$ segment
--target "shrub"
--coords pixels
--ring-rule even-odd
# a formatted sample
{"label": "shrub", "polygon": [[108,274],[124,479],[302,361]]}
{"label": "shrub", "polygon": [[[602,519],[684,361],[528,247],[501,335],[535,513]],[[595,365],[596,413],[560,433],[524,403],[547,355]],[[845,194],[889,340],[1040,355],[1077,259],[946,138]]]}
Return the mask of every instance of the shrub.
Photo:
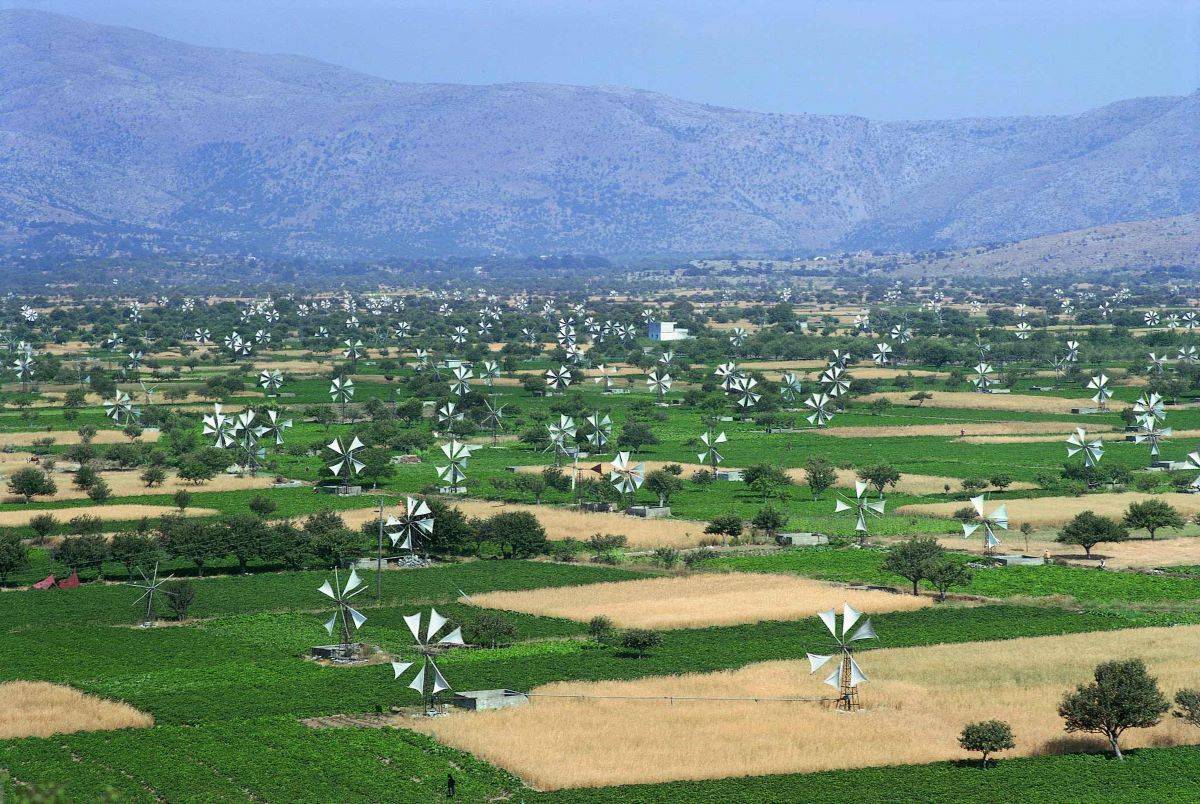
{"label": "shrub", "polygon": [[965,750],[981,753],[981,766],[986,769],[989,756],[994,753],[1014,748],[1015,744],[1011,727],[1003,721],[997,720],[990,720],[969,724],[965,727],[959,737],[959,745]]}
{"label": "shrub", "polygon": [[668,547],[661,547],[655,549],[653,556],[655,562],[668,569],[672,568],[679,562],[680,554],[678,550]]}
{"label": "shrub", "polygon": [[511,643],[517,634],[517,629],[508,618],[497,612],[486,611],[479,614],[463,625],[463,633],[465,641],[471,644],[482,645],[493,648]]}
{"label": "shrub", "polygon": [[661,643],[662,637],[659,632],[648,629],[628,629],[621,634],[619,645],[625,651],[632,654],[637,658],[641,658],[649,651]]}
{"label": "shrub", "polygon": [[32,517],[29,523],[30,527],[35,533],[40,541],[44,541],[57,527],[58,523],[56,519],[52,514],[47,513],[43,513]]}
{"label": "shrub", "polygon": [[111,497],[111,489],[107,483],[101,478],[97,478],[96,482],[89,488],[87,493],[89,498],[95,502],[101,503],[107,500]]}
{"label": "shrub", "polygon": [[34,496],[48,496],[57,493],[57,487],[53,479],[46,472],[34,467],[25,467],[10,475],[8,485],[11,493],[24,498],[26,503],[30,502]]}
{"label": "shrub", "polygon": [[705,528],[705,533],[718,534],[724,535],[735,538],[741,535],[743,528],[743,520],[738,514],[723,514],[715,517]]}
{"label": "shrub", "polygon": [[589,636],[597,642],[602,644],[608,642],[611,638],[613,634],[614,628],[613,622],[607,617],[600,615],[592,618],[589,622],[587,628]]}
{"label": "shrub", "polygon": [[1175,703],[1177,708],[1173,713],[1174,717],[1178,718],[1191,725],[1200,727],[1200,690],[1192,689],[1182,689],[1175,695]]}
{"label": "shrub", "polygon": [[174,580],[163,584],[162,589],[168,607],[174,615],[177,621],[185,621],[195,598],[195,587],[189,582],[181,580]]}
{"label": "shrub", "polygon": [[28,549],[16,533],[8,533],[0,536],[0,584],[7,583],[8,577],[13,573],[25,569],[29,563]]}

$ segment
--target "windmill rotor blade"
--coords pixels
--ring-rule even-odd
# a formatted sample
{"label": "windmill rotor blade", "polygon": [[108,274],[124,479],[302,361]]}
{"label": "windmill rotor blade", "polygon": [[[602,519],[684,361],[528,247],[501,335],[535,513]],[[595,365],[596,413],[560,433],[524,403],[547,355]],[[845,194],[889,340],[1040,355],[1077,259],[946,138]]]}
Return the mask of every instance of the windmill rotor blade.
{"label": "windmill rotor blade", "polygon": [[855,485],[856,497],[862,497],[868,487],[868,484],[862,481],[856,481]]}
{"label": "windmill rotor blade", "polygon": [[885,512],[886,500],[875,500],[873,501],[868,501],[864,504],[867,509],[881,515]]}
{"label": "windmill rotor blade", "polygon": [[850,657],[850,675],[849,686],[854,687],[869,680],[861,670],[853,657]]}
{"label": "windmill rotor blade", "polygon": [[337,623],[338,615],[334,614],[324,625],[325,628],[330,635],[332,635]]}
{"label": "windmill rotor blade", "polygon": [[326,580],[318,591],[330,598],[336,600],[337,596],[336,595],[331,587],[330,583]]}
{"label": "windmill rotor blade", "polygon": [[842,637],[844,638],[852,626],[857,622],[861,615],[861,612],[857,611],[849,603],[844,603],[843,612]]}
{"label": "windmill rotor blade", "polygon": [[835,513],[838,513],[850,510],[854,507],[837,498],[835,502]]}
{"label": "windmill rotor blade", "polygon": [[1008,524],[1008,517],[1005,505],[1001,505],[991,516],[992,521],[998,526],[1007,530]]}
{"label": "windmill rotor blade", "polygon": [[432,690],[434,694],[444,690],[450,689],[450,686],[440,671],[436,664],[432,659],[428,659],[428,663],[433,672],[433,683]]}
{"label": "windmill rotor blade", "polygon": [[984,517],[984,507],[983,509],[984,500],[983,496],[979,495],[970,499],[971,503],[980,517]]}
{"label": "windmill rotor blade", "polygon": [[840,690],[841,687],[840,682],[841,668],[840,661],[831,674],[822,681],[824,683],[836,689]]}
{"label": "windmill rotor blade", "polygon": [[455,629],[438,641],[438,645],[447,645],[460,646],[465,645],[462,635],[461,627]]}
{"label": "windmill rotor blade", "polygon": [[354,624],[355,629],[358,630],[365,622],[367,618],[355,609],[347,606],[347,610]]}
{"label": "windmill rotor blade", "polygon": [[873,638],[877,638],[877,635],[873,628],[871,620],[868,617],[849,638],[850,642]]}
{"label": "windmill rotor blade", "polygon": [[361,578],[357,574],[355,569],[353,568],[350,576],[343,591],[344,594],[348,593],[357,588],[362,584]]}
{"label": "windmill rotor blade", "polygon": [[419,612],[415,614],[402,617],[403,618],[414,638],[420,643],[420,621],[421,615]]}
{"label": "windmill rotor blade", "polygon": [[424,693],[425,667],[423,666],[414,677],[412,681],[406,686],[422,694]]}
{"label": "windmill rotor blade", "polygon": [[830,609],[830,610],[822,612],[818,615],[825,624],[830,633],[836,638],[837,637],[836,628],[836,609]]}
{"label": "windmill rotor blade", "polygon": [[964,538],[971,536],[979,527],[979,523],[963,523]]}
{"label": "windmill rotor blade", "polygon": [[435,610],[431,608],[426,633],[425,642],[431,641],[440,628],[447,622],[447,619]]}
{"label": "windmill rotor blade", "polygon": [[413,663],[409,662],[398,662],[394,661],[390,663],[394,672],[394,679],[398,679]]}
{"label": "windmill rotor blade", "polygon": [[807,658],[810,664],[810,673],[814,673],[827,663],[832,657],[831,655],[824,655],[807,653]]}

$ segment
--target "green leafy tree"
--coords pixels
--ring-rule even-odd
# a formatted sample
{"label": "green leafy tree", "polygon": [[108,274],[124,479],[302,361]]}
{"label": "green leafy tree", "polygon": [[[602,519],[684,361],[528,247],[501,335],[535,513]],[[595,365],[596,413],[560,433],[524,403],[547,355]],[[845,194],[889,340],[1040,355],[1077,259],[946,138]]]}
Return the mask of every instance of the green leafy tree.
{"label": "green leafy tree", "polygon": [[648,424],[638,421],[628,421],[622,429],[618,441],[618,446],[636,451],[645,446],[659,443],[658,439]]}
{"label": "green leafy tree", "polygon": [[229,552],[222,542],[223,530],[204,521],[176,516],[163,519],[164,547],[172,556],[189,560],[196,566],[197,573],[202,576],[204,567],[207,563],[224,557]]}
{"label": "green leafy tree", "polygon": [[989,758],[992,754],[1012,749],[1016,746],[1011,728],[1006,722],[998,720],[990,720],[968,724],[963,730],[959,737],[959,745],[966,751],[979,752],[981,756],[981,765],[986,770]]}
{"label": "green leafy tree", "polygon": [[1162,528],[1182,528],[1187,523],[1176,509],[1164,501],[1156,499],[1151,499],[1140,502],[1131,503],[1123,518],[1122,523],[1126,528],[1137,530],[1142,529],[1147,530],[1151,540],[1154,540],[1156,531]]}
{"label": "green leafy tree", "polygon": [[195,598],[195,587],[192,583],[182,580],[172,580],[163,584],[162,589],[163,595],[168,607],[174,615],[176,620],[181,622],[187,619],[188,614]]}
{"label": "green leafy tree", "polygon": [[650,472],[646,477],[644,484],[648,491],[657,496],[660,506],[668,505],[672,496],[682,490],[683,484],[679,477],[665,470],[661,469]]}
{"label": "green leafy tree", "polygon": [[166,481],[166,472],[161,466],[150,466],[143,470],[140,476],[141,481],[148,487],[160,486]]}
{"label": "green leafy tree", "polygon": [[526,511],[512,511],[497,514],[489,518],[480,530],[487,534],[490,539],[500,546],[505,556],[509,558],[529,558],[546,553],[548,547],[545,529],[534,515]]}
{"label": "green leafy tree", "polygon": [[261,494],[255,496],[248,502],[248,509],[258,516],[265,519],[277,510],[278,504],[274,499]]}
{"label": "green leafy tree", "polygon": [[628,629],[621,634],[619,644],[622,649],[640,659],[648,652],[661,643],[662,637],[659,632],[647,629]]}
{"label": "green leafy tree", "polygon": [[97,478],[96,482],[87,491],[88,496],[93,502],[102,503],[108,500],[111,496],[111,488],[103,478]]}
{"label": "green leafy tree", "polygon": [[42,513],[35,516],[30,519],[29,525],[36,535],[39,541],[43,541],[57,529],[58,523],[57,519],[51,513]]}
{"label": "green leafy tree", "polygon": [[812,492],[813,499],[819,499],[822,493],[834,485],[837,478],[837,471],[830,462],[820,457],[810,457],[805,464],[805,475],[807,484]]}
{"label": "green leafy tree", "polygon": [[498,612],[486,611],[478,614],[463,625],[463,633],[464,639],[468,644],[485,646],[495,648],[511,643],[517,636],[517,629],[510,619]]}
{"label": "green leafy tree", "polygon": [[782,497],[785,489],[791,485],[791,478],[781,469],[773,464],[759,463],[748,467],[743,473],[743,480],[754,492],[764,499],[778,496]]}
{"label": "green leafy tree", "polygon": [[1181,689],[1175,697],[1176,710],[1172,711],[1174,716],[1193,726],[1200,727],[1200,689]]}
{"label": "green leafy tree", "polygon": [[944,561],[933,566],[927,578],[938,592],[938,602],[945,602],[948,590],[954,587],[960,587],[969,585],[973,578],[973,572],[964,564],[947,557]]}
{"label": "green leafy tree", "polygon": [[157,539],[147,534],[135,532],[119,532],[113,536],[110,548],[112,560],[120,563],[125,567],[127,577],[132,579],[135,566],[150,564],[160,556],[161,552]]}
{"label": "green leafy tree", "polygon": [[784,528],[788,520],[786,516],[778,509],[771,505],[767,505],[758,511],[752,519],[752,524],[758,529],[773,538]]}
{"label": "green leafy tree", "polygon": [[1115,756],[1123,760],[1118,738],[1129,728],[1149,728],[1159,723],[1162,715],[1170,709],[1170,705],[1158,687],[1157,680],[1148,674],[1145,664],[1140,658],[1102,663],[1095,668],[1092,683],[1078,685],[1074,691],[1066,693],[1057,710],[1065,722],[1065,730],[1069,733],[1080,732],[1101,734],[1107,739]]}
{"label": "green leafy tree", "polygon": [[173,502],[180,512],[184,511],[190,504],[192,497],[191,492],[180,488],[173,496]]}
{"label": "green leafy tree", "polygon": [[23,497],[27,504],[36,496],[47,496],[54,495],[57,491],[57,487],[54,481],[46,472],[34,467],[26,467],[15,472],[10,476],[8,484],[9,489],[12,494]]}
{"label": "green leafy tree", "polygon": [[730,513],[731,514],[721,514],[714,517],[705,529],[705,533],[725,535],[734,538],[740,536],[743,530],[744,523],[742,519],[739,515]]}
{"label": "green leafy tree", "polygon": [[316,560],[324,567],[345,566],[347,562],[363,554],[363,545],[357,534],[347,528],[340,515],[328,509],[309,516],[303,525],[303,531],[309,542],[309,549]]}
{"label": "green leafy tree", "polygon": [[70,572],[77,572],[83,568],[93,566],[97,568],[98,574],[102,576],[102,563],[109,557],[109,545],[106,539],[98,535],[87,535],[85,536],[69,536],[63,539],[52,551],[52,557],[58,563],[64,565]]}
{"label": "green leafy tree", "polygon": [[1078,514],[1059,531],[1055,541],[1061,543],[1078,545],[1084,547],[1086,556],[1090,558],[1092,548],[1101,543],[1125,541],[1128,537],[1128,531],[1119,523],[1108,517],[1098,515],[1091,511],[1083,511]]}
{"label": "green leafy tree", "polygon": [[929,578],[945,561],[945,552],[935,538],[914,536],[889,548],[882,566],[883,570],[907,579],[911,582],[913,595],[919,595],[919,585],[921,581]]}
{"label": "green leafy tree", "polygon": [[992,476],[989,480],[992,486],[1002,492],[1008,488],[1012,484],[1013,479],[1010,475],[1003,473],[999,473]]}
{"label": "green leafy tree", "polygon": [[29,555],[28,548],[17,534],[11,532],[0,535],[0,584],[5,584],[13,573],[21,571],[29,566]]}
{"label": "green leafy tree", "polygon": [[890,465],[886,464],[879,464],[858,470],[857,475],[860,480],[867,483],[876,490],[877,494],[882,497],[885,489],[897,485],[901,478],[899,471]]}

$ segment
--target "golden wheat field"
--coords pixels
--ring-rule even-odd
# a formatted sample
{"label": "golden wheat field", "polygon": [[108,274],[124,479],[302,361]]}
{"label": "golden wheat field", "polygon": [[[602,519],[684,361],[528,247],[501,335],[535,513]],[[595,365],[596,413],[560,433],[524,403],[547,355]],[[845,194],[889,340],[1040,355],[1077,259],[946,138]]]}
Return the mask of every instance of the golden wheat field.
{"label": "golden wheat field", "polygon": [[[509,511],[526,511],[534,515],[544,527],[550,540],[572,539],[585,540],[596,534],[626,535],[628,547],[634,548],[673,547],[679,548],[698,546],[704,535],[705,522],[676,519],[649,520],[617,513],[595,513],[575,511],[557,507],[483,501],[464,498],[449,500],[449,504],[461,510],[466,516],[482,518]],[[355,509],[340,512],[348,527],[356,528],[365,522],[374,521],[377,515],[373,509]]]}
{"label": "golden wheat field", "polygon": [[[1060,435],[981,435],[961,437],[955,440],[967,443],[981,444],[998,443],[1045,443],[1065,440]],[[1123,432],[1101,432],[1106,426],[1098,427],[1090,424],[1086,429],[1090,438],[1094,436],[1109,442],[1121,442],[1125,440],[1127,434]],[[1193,438],[1200,437],[1200,430],[1176,430],[1172,433],[1174,438]]]}
{"label": "golden wheat field", "polygon": [[[1000,434],[1067,434],[1074,431],[1077,425],[1070,422],[1046,422],[1004,421],[1000,422],[967,422],[951,424],[894,425],[833,427],[810,431],[826,436],[845,438],[895,437],[948,436],[962,436]],[[1095,425],[1088,429],[1098,432],[1112,428],[1108,425]]]}
{"label": "golden wheat field", "polygon": [[[80,443],[81,439],[77,431],[56,430],[50,431],[10,432],[0,433],[0,448],[33,446],[35,442],[48,438],[52,439],[54,445],[72,445]],[[130,441],[120,430],[99,430],[92,440],[93,444],[109,444]],[[158,440],[160,434],[157,429],[147,428],[134,440],[142,442],[153,442]]]}
{"label": "golden wheat field", "polygon": [[154,725],[153,717],[124,703],[95,697],[66,686],[42,682],[12,681],[0,683],[0,739],[39,737],[83,731],[97,731],[130,728],[148,728]]}
{"label": "golden wheat field", "polygon": [[[931,391],[932,397],[923,404],[928,407],[987,410],[994,410],[1069,414],[1072,408],[1080,407],[1085,408],[1094,407],[1095,403],[1089,398],[1074,399],[1026,394],[994,394],[970,392]],[[885,398],[896,404],[915,406],[909,399],[911,392],[884,392],[864,396],[861,401],[868,402],[878,398]],[[1127,404],[1110,401],[1110,408],[1115,411],[1123,409]]]}
{"label": "golden wheat field", "polygon": [[[1098,514],[1120,518],[1131,503],[1155,499],[1168,503],[1187,518],[1200,512],[1200,495],[1168,493],[1154,495],[1138,492],[1124,492],[1089,495],[1079,497],[1063,496],[1005,500],[1011,528],[1015,529],[1026,522],[1034,526],[1054,526],[1063,524],[1082,511],[1092,511]],[[895,511],[901,514],[915,514],[947,518],[964,505],[960,502],[954,502],[904,505]]]}
{"label": "golden wheat field", "polygon": [[[173,506],[165,505],[161,506],[145,504],[94,504],[69,508],[17,510],[0,511],[0,527],[19,527],[27,525],[33,517],[43,514],[50,514],[61,522],[66,522],[75,517],[86,515],[109,521],[127,521],[158,517],[167,514],[178,514],[179,510]],[[189,507],[182,513],[186,516],[213,516],[219,513],[216,509]]]}
{"label": "golden wheat field", "polygon": [[[969,758],[957,745],[957,736],[966,723],[999,717],[1012,725],[1017,748],[1004,756],[1045,754],[1104,747],[1099,738],[1065,734],[1055,707],[1064,692],[1089,679],[1096,663],[1119,658],[1143,657],[1169,698],[1180,688],[1200,685],[1200,625],[870,651],[858,657],[869,680],[861,689],[862,710],[846,715],[814,703],[762,702],[579,700],[534,697],[528,706],[491,712],[461,713],[413,723],[415,728],[513,772],[533,786],[544,789],[803,772]],[[831,691],[803,660],[753,664],[739,670],[614,682],[565,682],[538,687],[534,693],[616,696],[781,697],[827,696]],[[1200,731],[1168,716],[1156,727],[1126,732],[1122,747],[1200,743]]]}
{"label": "golden wheat field", "polygon": [[688,575],[591,584],[580,586],[494,592],[472,596],[469,602],[474,605],[586,622],[597,616],[609,617],[617,627],[662,629],[703,627],[806,618],[846,602],[858,609],[875,612],[911,610],[931,605],[929,598],[840,586],[790,575],[735,573],[699,573]]}

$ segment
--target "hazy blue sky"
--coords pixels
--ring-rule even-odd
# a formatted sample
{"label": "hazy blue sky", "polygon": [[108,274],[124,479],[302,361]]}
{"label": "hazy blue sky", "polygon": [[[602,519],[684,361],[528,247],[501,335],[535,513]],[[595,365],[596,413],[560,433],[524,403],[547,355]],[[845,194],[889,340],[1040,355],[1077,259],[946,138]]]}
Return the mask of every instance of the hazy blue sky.
{"label": "hazy blue sky", "polygon": [[129,25],[193,43],[257,51],[298,53],[399,80],[480,83],[523,81],[633,86],[702,102],[770,111],[858,114],[889,119],[1074,112],[1130,96],[1188,93],[1200,85],[1200,0],[892,0],[729,0],[590,0],[131,0],[0,0],[0,5],[58,11],[99,22]]}

